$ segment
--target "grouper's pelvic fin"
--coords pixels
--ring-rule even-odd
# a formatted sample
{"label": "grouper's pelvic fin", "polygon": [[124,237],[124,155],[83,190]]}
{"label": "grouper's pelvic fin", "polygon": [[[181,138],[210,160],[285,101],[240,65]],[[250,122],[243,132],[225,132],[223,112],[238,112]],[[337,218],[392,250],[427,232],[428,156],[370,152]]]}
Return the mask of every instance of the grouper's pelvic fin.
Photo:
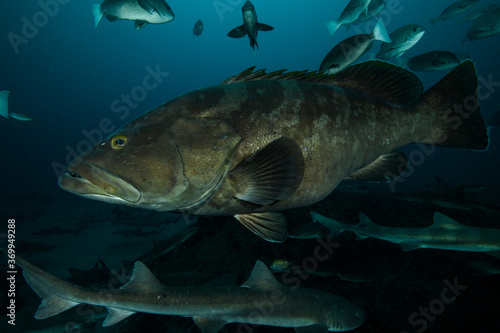
{"label": "grouper's pelvic fin", "polygon": [[[295,193],[302,181],[304,173],[304,159],[299,146],[293,139],[283,137],[275,140],[246,159],[230,172],[229,177],[236,191],[235,198],[248,205],[261,206],[270,205],[278,201],[287,199]],[[284,217],[279,213],[254,213],[235,215],[236,219],[253,232],[268,241],[281,242],[285,240],[287,235],[287,227]]]}
{"label": "grouper's pelvic fin", "polygon": [[478,80],[473,62],[468,59],[458,66],[425,93],[419,104],[424,107],[427,105],[435,111],[434,125],[427,137],[423,138],[422,142],[432,144],[437,146],[475,150],[487,150],[489,143],[488,132],[481,114],[477,96]]}

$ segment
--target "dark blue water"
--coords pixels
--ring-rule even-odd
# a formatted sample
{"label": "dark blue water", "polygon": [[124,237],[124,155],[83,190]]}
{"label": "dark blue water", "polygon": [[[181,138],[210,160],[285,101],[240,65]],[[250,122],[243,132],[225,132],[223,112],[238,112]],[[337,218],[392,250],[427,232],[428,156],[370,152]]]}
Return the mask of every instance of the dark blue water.
{"label": "dark blue water", "polygon": [[[104,18],[95,29],[91,7],[92,1],[63,0],[57,1],[11,0],[0,3],[0,90],[10,90],[9,110],[36,118],[36,123],[0,118],[1,166],[1,219],[31,213],[53,222],[62,221],[67,211],[60,211],[58,206],[75,207],[92,214],[109,206],[79,198],[63,191],[57,185],[57,177],[71,159],[87,148],[92,141],[100,141],[104,121],[106,129],[117,128],[150,109],[191,90],[214,85],[251,66],[270,69],[316,70],[327,52],[336,44],[355,33],[371,32],[374,20],[349,29],[342,27],[330,38],[324,23],[339,16],[347,1],[314,0],[310,1],[253,1],[260,21],[274,27],[274,31],[258,33],[259,50],[252,52],[247,38],[233,39],[225,36],[230,30],[242,24],[241,12],[242,0],[169,0],[176,17],[172,22],[160,25],[150,25],[136,32],[131,21],[110,22]],[[474,60],[482,88],[480,101],[481,111],[487,121],[500,110],[500,36],[461,44],[471,23],[463,23],[464,15],[431,26],[430,21],[453,1],[391,1],[381,16],[390,32],[403,25],[413,23],[423,25],[427,31],[419,43],[405,54],[405,58],[435,50],[446,50],[468,54]],[[499,130],[496,126],[492,130],[488,152],[477,152],[439,148],[430,152],[414,153],[415,172],[397,185],[397,191],[426,189],[437,185],[435,175],[451,186],[467,183],[479,184],[488,187],[480,195],[484,202],[495,205],[500,201]],[[416,73],[428,89],[448,72]],[[201,36],[193,38],[192,27],[199,18],[204,22],[204,30]],[[402,149],[408,155],[422,148],[409,146]],[[369,326],[372,332],[378,332],[377,323],[372,321]],[[477,7],[497,2],[481,0]],[[371,52],[379,51],[380,43],[376,42]],[[381,184],[381,191],[389,192],[387,185]],[[123,99],[125,95],[131,96],[130,105]],[[499,309],[498,301],[491,307]],[[473,215],[466,220],[473,223]]]}

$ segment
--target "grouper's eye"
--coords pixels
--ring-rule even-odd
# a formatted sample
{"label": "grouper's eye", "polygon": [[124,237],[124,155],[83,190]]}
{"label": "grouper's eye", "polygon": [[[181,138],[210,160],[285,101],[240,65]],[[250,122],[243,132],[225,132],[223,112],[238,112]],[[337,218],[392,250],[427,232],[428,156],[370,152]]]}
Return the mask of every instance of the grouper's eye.
{"label": "grouper's eye", "polygon": [[113,149],[120,149],[124,147],[127,141],[127,137],[123,136],[118,136],[111,139],[111,145]]}

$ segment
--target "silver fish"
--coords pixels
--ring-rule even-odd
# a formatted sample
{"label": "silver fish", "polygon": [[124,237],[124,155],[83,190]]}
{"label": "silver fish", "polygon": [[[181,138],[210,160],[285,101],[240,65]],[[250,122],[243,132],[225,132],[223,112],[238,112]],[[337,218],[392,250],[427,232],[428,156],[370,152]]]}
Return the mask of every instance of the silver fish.
{"label": "silver fish", "polygon": [[359,34],[348,38],[344,40],[331,49],[322,62],[319,69],[320,72],[325,72],[329,74],[336,74],[357,60],[371,48],[374,41],[382,41],[388,43],[392,42],[385,27],[380,19],[370,34]]}
{"label": "silver fish", "polygon": [[392,42],[388,43],[383,43],[380,48],[376,56],[376,58],[384,60],[388,60],[394,57],[398,58],[402,56],[405,52],[411,48],[421,39],[425,32],[425,28],[419,25],[414,24],[410,24],[401,27],[392,32],[390,35]]}
{"label": "silver fish", "polygon": [[367,8],[372,0],[351,0],[344,9],[340,16],[337,20],[327,21],[326,25],[329,32],[330,36],[334,34],[341,25],[349,25],[354,23],[360,16],[364,12],[366,12]]}
{"label": "silver fish", "polygon": [[0,115],[8,119],[9,117],[8,101],[10,93],[10,91],[6,90],[2,90],[4,91],[0,91]]}
{"label": "silver fish", "polygon": [[464,42],[467,40],[474,41],[479,39],[488,38],[500,33],[500,8],[496,8],[482,15],[476,20],[468,31],[465,37]]}
{"label": "silver fish", "polygon": [[459,0],[454,3],[448,7],[436,18],[431,20],[431,23],[433,26],[438,22],[442,20],[447,20],[459,15],[469,10],[476,5],[479,1],[480,0]]}
{"label": "silver fish", "polygon": [[413,57],[408,60],[408,67],[413,70],[418,71],[432,71],[447,70],[453,68],[457,66],[461,63],[461,59],[455,53],[448,51],[433,51],[418,55]]}
{"label": "silver fish", "polygon": [[491,5],[484,6],[468,13],[465,18],[465,21],[473,21],[477,19],[482,15],[492,10],[499,8],[500,6],[495,4],[491,4]]}
{"label": "silver fish", "polygon": [[[162,284],[142,262],[136,261],[131,280],[116,292],[88,290],[58,278],[29,263],[16,255],[16,264],[21,267],[27,283],[43,300],[35,315],[35,319],[44,319],[54,316],[80,304],[87,304],[107,307],[108,314],[103,323],[105,327],[113,325],[138,312],[164,315],[191,316],[202,332],[216,333],[227,323],[237,323],[295,328],[296,332],[324,332],[331,331],[340,332],[355,329],[364,322],[364,311],[354,304],[339,296],[313,289],[300,288],[296,290],[279,283],[262,261],[257,261],[248,281],[241,286],[168,287]],[[272,301],[273,311],[260,312],[261,306],[265,306]]]}
{"label": "silver fish", "polygon": [[385,0],[371,0],[366,10],[362,12],[356,20],[351,24],[356,25],[357,25],[369,20],[374,17],[380,14],[380,12],[385,8],[386,4]]}
{"label": "silver fish", "polygon": [[5,90],[1,91],[0,92],[0,115],[8,119],[14,119],[22,121],[31,121],[35,122],[36,120],[30,117],[20,113],[15,113],[9,112],[8,103],[8,99],[11,91]]}
{"label": "silver fish", "polygon": [[128,20],[135,21],[135,29],[137,30],[142,28],[149,24],[160,24],[169,22],[173,20],[175,16],[172,10],[165,0],[105,0],[100,4],[93,4],[92,7],[94,17],[95,27],[97,27],[100,21],[103,16],[112,22],[118,20]]}

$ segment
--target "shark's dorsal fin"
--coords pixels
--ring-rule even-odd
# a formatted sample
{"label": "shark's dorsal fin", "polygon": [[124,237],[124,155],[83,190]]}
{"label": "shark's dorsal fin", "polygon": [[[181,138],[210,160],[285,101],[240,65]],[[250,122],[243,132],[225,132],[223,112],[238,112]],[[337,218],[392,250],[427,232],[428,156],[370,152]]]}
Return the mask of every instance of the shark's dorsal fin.
{"label": "shark's dorsal fin", "polygon": [[434,213],[433,221],[434,221],[433,225],[429,226],[429,229],[437,229],[446,230],[463,229],[468,227],[461,224],[447,216],[441,213],[437,212]]}
{"label": "shark's dorsal fin", "polygon": [[107,307],[108,312],[107,316],[103,322],[102,327],[107,327],[115,324],[125,319],[136,312],[111,307]]}
{"label": "shark's dorsal fin", "polygon": [[200,329],[203,333],[215,333],[219,332],[226,323],[226,321],[219,319],[215,319],[207,317],[194,316],[193,319],[196,324]]}
{"label": "shark's dorsal fin", "polygon": [[141,262],[137,261],[134,266],[133,274],[129,282],[120,288],[126,292],[135,294],[142,293],[149,293],[156,292],[165,288],[146,266]]}
{"label": "shark's dorsal fin", "polygon": [[266,291],[274,289],[278,286],[280,286],[280,284],[264,263],[262,261],[258,260],[255,264],[250,277],[241,287],[246,287],[258,291]]}
{"label": "shark's dorsal fin", "polygon": [[264,69],[254,71],[255,67],[251,67],[236,75],[225,80],[220,84],[228,84],[247,81],[268,80],[287,80],[316,83],[328,85],[332,85],[352,90],[372,96],[382,100],[394,106],[405,107],[411,107],[423,95],[423,85],[417,76],[411,72],[405,69],[383,61],[376,60],[372,60],[353,65],[348,67],[337,74],[331,75],[314,71],[296,71],[285,73],[286,69],[275,71],[267,74]]}

